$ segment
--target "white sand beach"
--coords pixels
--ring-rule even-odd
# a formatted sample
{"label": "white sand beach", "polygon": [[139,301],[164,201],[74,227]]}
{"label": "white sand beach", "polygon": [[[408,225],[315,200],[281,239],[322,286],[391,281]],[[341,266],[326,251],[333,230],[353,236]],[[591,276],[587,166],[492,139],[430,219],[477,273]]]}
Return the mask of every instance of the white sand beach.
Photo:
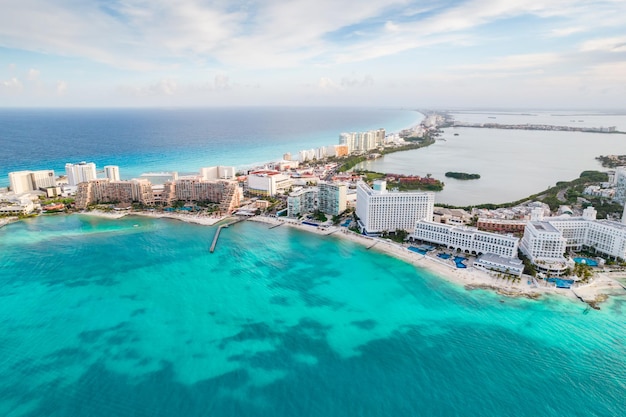
{"label": "white sand beach", "polygon": [[409,250],[406,246],[387,240],[360,235],[343,228],[332,226],[326,229],[322,229],[312,226],[300,224],[294,220],[260,216],[255,216],[249,220],[274,225],[282,224],[319,235],[330,235],[351,241],[398,258],[417,267],[425,269],[450,282],[463,286],[468,290],[479,289],[492,290],[501,295],[515,297],[539,298],[543,295],[554,295],[563,296],[576,301],[583,300],[595,307],[599,303],[606,300],[610,294],[624,294],[623,287],[612,278],[601,273],[596,275],[592,282],[572,290],[555,288],[551,285],[544,285],[543,281],[539,281],[539,285],[525,276],[516,282],[508,280],[480,269],[469,267],[465,269],[459,269],[450,261],[445,261],[432,256],[426,256]]}
{"label": "white sand beach", "polygon": [[208,226],[212,226],[230,216],[210,216],[191,213],[168,213],[148,211],[115,211],[107,212],[100,210],[93,210],[91,211],[85,211],[78,213],[84,215],[93,216],[111,219],[118,219],[127,216],[137,216],[155,218],[164,218]]}

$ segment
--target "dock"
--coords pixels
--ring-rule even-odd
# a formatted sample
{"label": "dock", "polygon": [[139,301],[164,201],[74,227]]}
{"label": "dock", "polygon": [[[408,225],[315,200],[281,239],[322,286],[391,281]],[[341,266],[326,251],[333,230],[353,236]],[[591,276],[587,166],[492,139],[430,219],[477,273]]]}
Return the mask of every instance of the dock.
{"label": "dock", "polygon": [[369,250],[375,246],[378,242],[377,240],[375,243],[374,243],[370,246],[365,249],[368,250]]}
{"label": "dock", "polygon": [[285,223],[280,222],[282,223],[275,224],[277,225],[271,225],[273,226],[269,227],[269,229],[273,229],[281,226]]}
{"label": "dock", "polygon": [[218,227],[213,238],[213,240],[209,250],[211,252],[209,253],[213,253],[216,247],[221,231],[223,228],[227,228],[230,226],[235,224],[246,220],[246,218],[239,218],[235,220],[223,225],[218,226]]}

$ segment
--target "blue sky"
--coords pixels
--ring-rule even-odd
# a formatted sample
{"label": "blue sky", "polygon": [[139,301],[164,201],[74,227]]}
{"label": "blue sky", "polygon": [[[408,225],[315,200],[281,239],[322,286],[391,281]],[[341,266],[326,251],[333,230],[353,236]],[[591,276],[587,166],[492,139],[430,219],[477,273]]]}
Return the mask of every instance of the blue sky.
{"label": "blue sky", "polygon": [[216,0],[4,0],[0,17],[0,107],[210,106],[239,105],[320,105],[353,106],[563,108],[626,108],[626,1],[543,0],[418,1],[402,0],[278,0],[256,1]]}

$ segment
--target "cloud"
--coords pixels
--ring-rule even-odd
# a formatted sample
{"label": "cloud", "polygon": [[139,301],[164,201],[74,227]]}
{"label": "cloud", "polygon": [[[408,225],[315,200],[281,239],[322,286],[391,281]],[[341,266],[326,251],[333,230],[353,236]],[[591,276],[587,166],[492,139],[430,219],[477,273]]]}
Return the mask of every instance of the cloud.
{"label": "cloud", "polygon": [[330,92],[338,91],[342,89],[342,87],[333,81],[331,78],[327,77],[321,77],[319,80],[317,85],[319,89],[323,91]]}
{"label": "cloud", "polygon": [[19,93],[23,91],[23,85],[21,81],[15,77],[10,78],[12,79],[1,81],[0,86],[3,88],[1,89],[10,93]]}
{"label": "cloud", "polygon": [[40,71],[33,68],[30,68],[27,75],[27,79],[30,81],[36,81],[38,80],[40,75]]}
{"label": "cloud", "polygon": [[353,75],[349,77],[343,77],[341,80],[341,86],[349,88],[356,87],[370,87],[374,85],[374,78],[370,75],[365,75],[361,80],[354,75]]}
{"label": "cloud", "polygon": [[612,53],[622,52],[626,52],[626,37],[615,37],[611,38],[594,39],[584,42],[580,47],[580,51],[584,52],[599,51],[614,52]]}
{"label": "cloud", "polygon": [[67,82],[60,80],[62,81],[58,81],[56,85],[56,91],[57,95],[62,96],[66,93],[68,86]]}

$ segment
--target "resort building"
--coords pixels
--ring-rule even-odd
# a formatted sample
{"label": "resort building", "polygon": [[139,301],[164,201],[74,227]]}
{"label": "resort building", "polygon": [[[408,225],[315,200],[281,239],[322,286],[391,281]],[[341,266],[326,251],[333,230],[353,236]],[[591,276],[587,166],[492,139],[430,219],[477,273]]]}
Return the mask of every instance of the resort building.
{"label": "resort building", "polygon": [[285,193],[292,185],[292,181],[290,177],[277,171],[267,170],[259,170],[257,171],[250,172],[247,178],[247,190],[252,194],[272,197],[279,193]]}
{"label": "resort building", "polygon": [[596,219],[596,210],[592,207],[588,207],[583,211],[583,215],[579,217],[562,216],[544,219],[541,215],[534,217],[527,225],[519,248],[539,269],[551,272],[561,272],[567,267],[565,255],[568,250],[578,251],[583,249],[592,250],[607,257],[626,259],[626,224],[613,221]]}
{"label": "resort building", "polygon": [[231,180],[235,179],[236,172],[235,167],[229,166],[214,166],[210,167],[200,168],[200,176],[205,180]]}
{"label": "resort building", "polygon": [[220,212],[229,213],[233,212],[240,204],[240,195],[238,183],[236,181],[224,180],[205,180],[198,176],[192,176],[188,177],[182,177],[174,181],[164,184],[161,200],[163,204],[168,205],[175,201],[216,203],[220,205]]}
{"label": "resort building", "polygon": [[363,182],[357,183],[357,191],[356,212],[360,229],[363,233],[375,235],[386,231],[391,233],[397,230],[414,231],[416,222],[423,220],[432,220],[434,203],[434,192],[394,192],[386,191],[386,181],[374,181],[373,189]]}
{"label": "resort building", "polygon": [[154,205],[154,199],[152,189],[150,182],[144,179],[135,179],[128,181],[112,181],[108,179],[97,179],[79,183],[75,201],[77,209],[84,209],[92,204],[109,203],[121,204],[136,203],[141,203],[145,205]]}
{"label": "resort building", "polygon": [[381,129],[364,132],[355,132],[341,133],[339,137],[339,145],[346,145],[349,154],[357,152],[364,153],[384,145],[385,137],[385,129],[381,128]]}
{"label": "resort building", "polygon": [[119,166],[109,165],[104,167],[104,171],[105,175],[106,178],[112,181],[120,181],[120,175]]}
{"label": "resort building", "polygon": [[517,252],[520,239],[512,236],[484,232],[472,227],[462,226],[457,226],[431,222],[426,220],[421,220],[416,223],[414,233],[409,237],[415,240],[441,245],[453,250],[459,250],[469,254],[479,255],[486,254],[493,254],[509,258],[513,258],[517,257]]}
{"label": "resort building", "polygon": [[8,203],[0,203],[0,216],[9,215],[27,215],[31,213],[35,210],[35,205],[30,199],[26,198],[27,199],[22,199],[16,202]]}
{"label": "resort building", "polygon": [[346,210],[347,206],[347,186],[344,184],[338,184],[330,182],[319,182],[318,187],[319,191],[318,196],[318,209],[325,214],[333,216],[338,215]]}
{"label": "resort building", "polygon": [[307,213],[313,212],[317,209],[318,187],[312,187],[310,188],[302,188],[290,193],[287,199],[287,217],[296,218]]}
{"label": "resort building", "polygon": [[65,165],[65,169],[69,186],[75,186],[83,182],[97,179],[96,166],[93,162],[88,163],[84,161],[76,164],[68,163]]}
{"label": "resort building", "polygon": [[518,277],[522,276],[524,268],[523,261],[517,258],[505,257],[489,253],[481,255],[481,256],[473,262],[473,266],[480,269],[513,275]]}
{"label": "resort building", "polygon": [[23,171],[11,172],[8,174],[11,190],[16,194],[20,194],[56,186],[55,174],[53,170],[41,170],[37,171]]}

